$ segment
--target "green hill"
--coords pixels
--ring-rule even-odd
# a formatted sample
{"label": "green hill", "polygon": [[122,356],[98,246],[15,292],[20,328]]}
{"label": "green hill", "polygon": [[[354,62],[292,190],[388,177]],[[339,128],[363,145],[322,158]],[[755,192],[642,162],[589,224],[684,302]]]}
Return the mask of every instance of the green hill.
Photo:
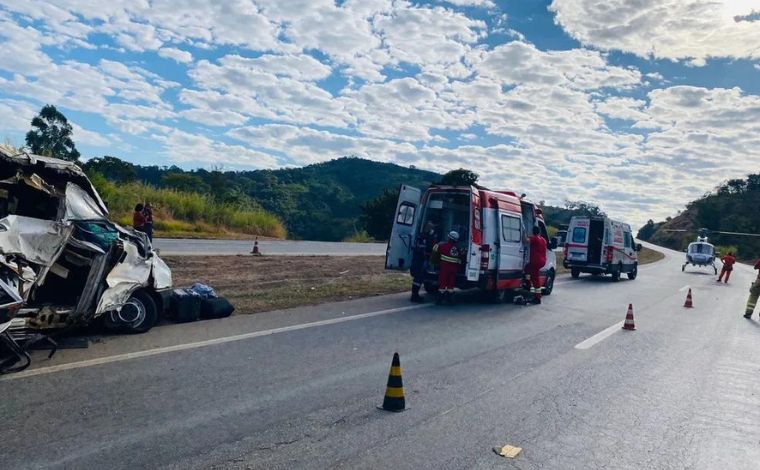
{"label": "green hill", "polygon": [[[395,192],[402,183],[425,189],[431,183],[441,181],[442,175],[434,172],[352,157],[345,157],[300,168],[246,171],[209,171],[201,169],[188,171],[175,167],[141,166],[132,164],[114,157],[104,157],[90,160],[83,165],[86,171],[103,175],[112,182],[117,183],[116,188],[129,188],[132,183],[139,182],[147,187],[202,195],[207,200],[224,207],[240,207],[255,211],[261,209],[275,215],[284,225],[290,238],[301,239],[338,241],[364,231],[367,227],[367,219],[362,217],[362,206],[379,198],[386,198],[377,218],[391,222],[395,208]],[[568,222],[571,215],[601,212],[598,207],[582,202],[574,203],[568,202],[565,208],[543,206],[548,225],[557,227]],[[383,228],[375,235],[379,240],[386,236],[390,229]]]}
{"label": "green hill", "polygon": [[[680,251],[696,238],[696,230],[703,228],[720,231],[760,233],[760,174],[751,174],[745,179],[730,180],[703,197],[688,204],[686,210],[678,215],[663,222],[656,223],[652,221],[640,229],[638,238]],[[746,261],[757,259],[760,255],[760,237],[746,237],[714,234],[709,237],[710,242],[725,249],[738,251],[739,258]],[[666,230],[688,230],[689,232],[670,232]]]}

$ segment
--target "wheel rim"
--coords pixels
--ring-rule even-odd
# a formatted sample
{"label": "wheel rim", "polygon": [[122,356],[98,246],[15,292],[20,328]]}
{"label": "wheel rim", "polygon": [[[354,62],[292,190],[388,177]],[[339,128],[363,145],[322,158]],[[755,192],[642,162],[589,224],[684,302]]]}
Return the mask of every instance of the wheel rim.
{"label": "wheel rim", "polygon": [[548,278],[545,287],[545,291],[547,292],[551,292],[553,289],[553,285],[555,276],[552,273]]}
{"label": "wheel rim", "polygon": [[143,322],[146,316],[147,309],[141,301],[133,297],[131,297],[124,305],[118,313],[118,317],[120,321],[133,326],[138,325]]}

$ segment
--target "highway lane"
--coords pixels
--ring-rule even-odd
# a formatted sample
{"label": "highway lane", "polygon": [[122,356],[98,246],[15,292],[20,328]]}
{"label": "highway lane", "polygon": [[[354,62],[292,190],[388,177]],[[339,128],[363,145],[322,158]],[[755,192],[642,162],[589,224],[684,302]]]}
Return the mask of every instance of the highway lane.
{"label": "highway lane", "polygon": [[[396,310],[408,305],[400,295],[280,313],[236,317],[207,325],[216,339],[258,331],[262,335],[104,364],[46,373],[41,363],[40,375],[0,381],[2,423],[14,423],[0,428],[0,468],[517,468],[712,468],[755,469],[760,458],[760,401],[757,358],[760,322],[741,318],[751,274],[747,267],[738,268],[729,286],[716,284],[713,275],[680,272],[681,253],[670,253],[663,262],[641,268],[639,280],[616,283],[592,277],[562,281],[542,306],[483,305],[467,300],[453,308],[433,306]],[[397,415],[374,409],[381,401],[393,351],[400,352],[409,410]],[[637,331],[617,331],[585,350],[575,347],[623,319],[629,301],[634,305]],[[191,343],[204,337],[201,323],[166,330],[163,335],[181,343],[183,330]],[[525,449],[516,460],[507,461],[493,454],[492,447],[509,443]],[[683,309],[686,286],[693,288],[695,309]],[[131,345],[129,337],[119,344],[123,351]],[[155,347],[166,347],[154,336]]]}
{"label": "highway lane", "polygon": [[[260,240],[259,245],[261,252],[267,255],[314,255],[351,256],[384,255],[386,250],[386,243],[363,243],[329,242],[287,240]],[[240,255],[249,254],[252,250],[253,240],[221,240],[156,238],[153,243],[155,248],[159,249],[162,255]]]}

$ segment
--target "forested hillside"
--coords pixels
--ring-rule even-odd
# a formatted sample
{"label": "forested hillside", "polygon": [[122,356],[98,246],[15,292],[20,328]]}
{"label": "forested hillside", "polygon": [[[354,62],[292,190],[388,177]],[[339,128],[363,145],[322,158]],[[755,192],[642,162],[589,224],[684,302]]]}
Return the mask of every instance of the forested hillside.
{"label": "forested hillside", "polygon": [[[432,183],[469,184],[477,180],[477,174],[461,169],[444,175],[424,170],[352,157],[345,157],[301,168],[247,171],[210,171],[202,169],[186,171],[176,167],[138,166],[113,157],[102,157],[87,161],[82,167],[92,174],[98,174],[117,184],[108,189],[135,188],[131,183],[140,183],[145,187],[199,194],[224,207],[261,208],[277,216],[284,224],[289,237],[297,239],[328,240],[342,240],[359,233],[369,232],[373,239],[382,240],[388,235],[395,208],[397,189],[402,184],[425,188]],[[543,206],[548,225],[557,227],[568,222],[572,214],[601,214],[600,208],[590,204],[568,202],[565,207]],[[210,213],[208,219],[214,219]]]}
{"label": "forested hillside", "polygon": [[[660,223],[650,222],[639,230],[638,238],[678,250],[685,248],[688,243],[696,238],[696,230],[703,228],[720,231],[760,233],[760,174],[753,174],[744,179],[733,179],[721,185],[714,191],[687,205],[687,209],[675,217]],[[714,234],[710,236],[710,243],[738,250],[739,259],[752,260],[760,257],[760,237],[746,237]],[[669,229],[690,230],[686,233],[676,232],[668,232]]]}

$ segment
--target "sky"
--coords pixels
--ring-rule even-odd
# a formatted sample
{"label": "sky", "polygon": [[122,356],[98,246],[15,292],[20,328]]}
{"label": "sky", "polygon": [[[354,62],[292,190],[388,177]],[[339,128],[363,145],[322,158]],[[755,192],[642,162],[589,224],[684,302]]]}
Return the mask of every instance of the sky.
{"label": "sky", "polygon": [[760,171],[760,0],[452,0],[444,1],[342,0],[108,0],[0,0],[0,136],[19,146],[33,116],[46,104],[56,105],[74,125],[74,140],[85,158],[114,155],[135,163],[235,170],[301,166],[349,155],[443,172],[463,166],[478,172],[484,186],[527,193],[530,198],[560,205],[564,200],[583,200],[599,204],[608,214],[636,225],[665,218],[727,179]]}

